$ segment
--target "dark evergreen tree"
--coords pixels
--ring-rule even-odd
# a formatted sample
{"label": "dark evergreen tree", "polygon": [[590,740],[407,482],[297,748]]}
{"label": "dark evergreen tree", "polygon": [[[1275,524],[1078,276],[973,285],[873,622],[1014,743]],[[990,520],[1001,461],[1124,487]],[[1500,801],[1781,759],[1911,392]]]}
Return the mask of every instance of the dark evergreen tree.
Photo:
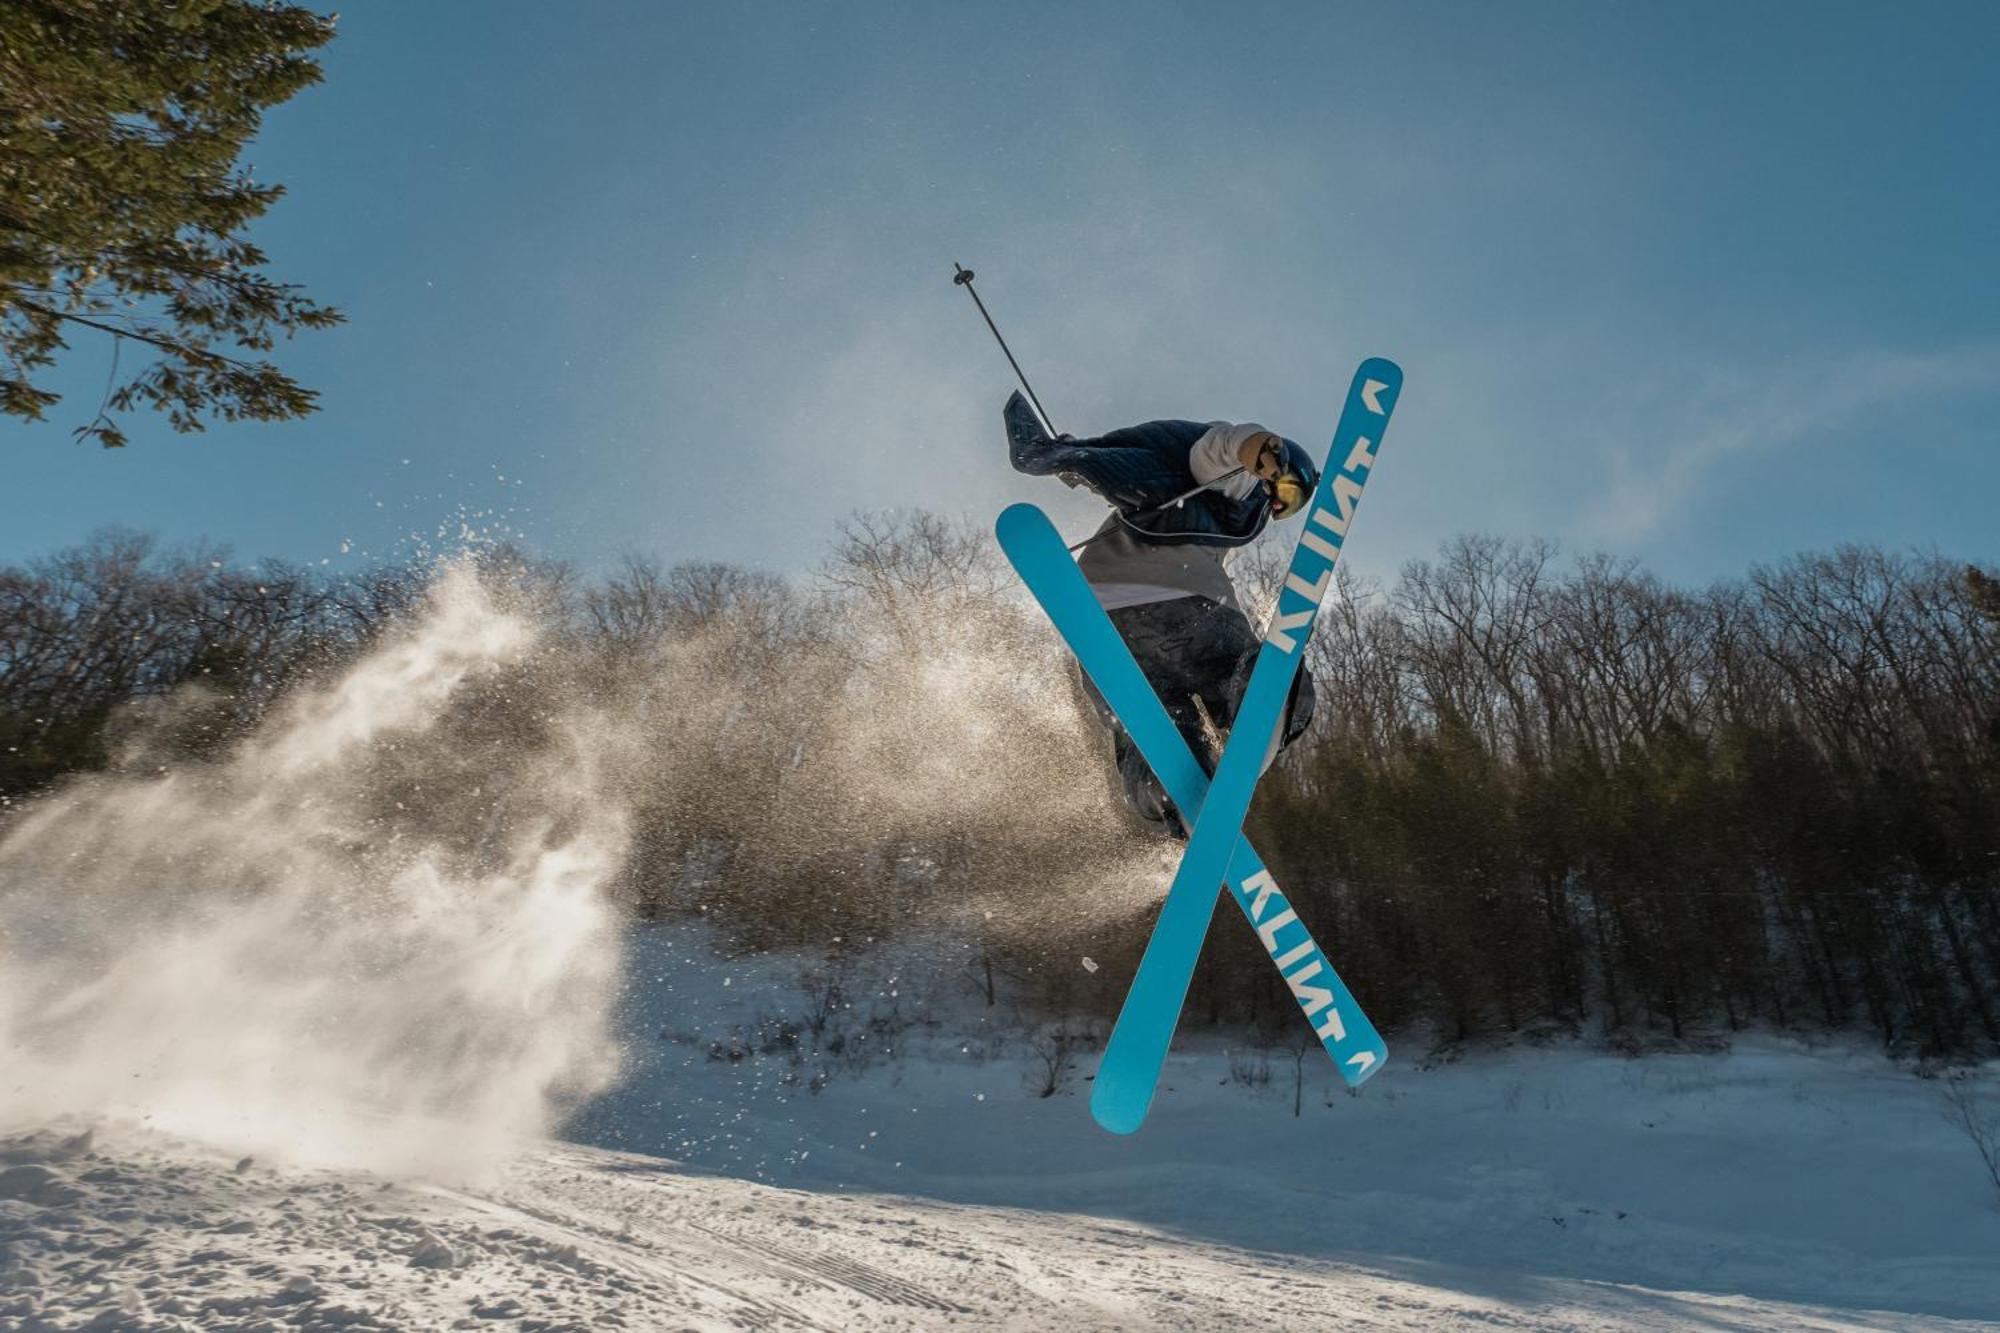
{"label": "dark evergreen tree", "polygon": [[[333,37],[333,19],[296,6],[247,0],[9,0],[0,7],[0,412],[40,420],[60,395],[36,383],[78,330],[110,336],[112,373],[103,403],[76,434],[115,448],[128,439],[111,414],[139,405],[164,412],[177,432],[199,431],[207,418],[268,420],[300,417],[314,410],[316,396],[266,360],[250,359],[301,328],[327,328],[342,317],[264,272],[265,255],[244,233],[284,192],[280,185],[256,182],[238,160],[266,110],[321,79],[320,65],[308,55]],[[124,364],[132,346],[146,353]]]}

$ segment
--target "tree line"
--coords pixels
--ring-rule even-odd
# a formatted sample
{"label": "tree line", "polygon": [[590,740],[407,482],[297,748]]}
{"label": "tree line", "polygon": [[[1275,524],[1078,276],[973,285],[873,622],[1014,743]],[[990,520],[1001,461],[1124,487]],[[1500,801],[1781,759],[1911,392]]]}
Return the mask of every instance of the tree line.
{"label": "tree line", "polygon": [[1942,1056],[2000,1044],[2000,673],[1995,672],[2000,600],[1980,571],[1937,557],[1853,547],[1798,557],[1697,591],[1670,587],[1631,564],[1597,556],[1559,567],[1548,544],[1465,537],[1406,569],[1393,591],[1341,598],[1316,646],[1324,691],[1318,742],[1270,783],[1263,824],[1286,864],[1301,866],[1302,911],[1326,922],[1344,972],[1382,1022],[1429,1021],[1448,1039],[1499,1028],[1601,1026],[1630,1040],[1677,1039],[1753,1023],[1869,1028],[1892,1048]]}
{"label": "tree line", "polygon": [[[1868,1030],[1894,1050],[1943,1057],[2000,1047],[2000,596],[1981,571],[1941,557],[1853,547],[1799,557],[1699,589],[1678,588],[1608,556],[1563,561],[1549,544],[1467,536],[1382,587],[1343,580],[1310,650],[1321,699],[1312,730],[1266,778],[1249,828],[1282,884],[1380,1026],[1448,1041],[1502,1033],[1586,1033],[1633,1045],[1698,1042],[1746,1025]],[[1108,1017],[1144,943],[1171,852],[1121,818],[1103,738],[1078,697],[1066,656],[979,529],[922,512],[855,516],[834,536],[821,569],[795,580],[708,561],[668,565],[636,554],[595,577],[513,551],[487,552],[485,570],[544,626],[546,648],[465,707],[441,773],[501,766],[573,704],[616,715],[648,758],[627,785],[636,831],[623,890],[635,914],[701,914],[747,949],[787,943],[854,951],[893,934],[934,939],[986,999],[1068,1016]],[[205,549],[169,553],[139,534],[115,533],[0,574],[0,796],[17,808],[72,773],[221,755],[293,689],[324,678],[422,610],[429,570],[419,564],[338,575],[268,562],[247,569]],[[1282,982],[1250,934],[1225,913],[1214,929],[1190,999],[1190,1021],[1281,1028],[1297,1021]],[[1274,559],[1251,554],[1246,582],[1274,588]],[[401,758],[409,784],[422,789],[421,759]]]}

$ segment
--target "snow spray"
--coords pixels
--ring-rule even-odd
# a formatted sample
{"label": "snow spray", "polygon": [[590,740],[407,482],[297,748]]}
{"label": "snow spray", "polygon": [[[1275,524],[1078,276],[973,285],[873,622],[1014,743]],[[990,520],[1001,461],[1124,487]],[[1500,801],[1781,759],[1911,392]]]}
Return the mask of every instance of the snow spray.
{"label": "snow spray", "polygon": [[541,594],[461,563],[437,575],[421,610],[348,665],[291,690],[251,733],[210,758],[152,750],[142,725],[107,772],[72,778],[0,827],[0,1133],[67,1114],[135,1119],[232,1150],[306,1163],[461,1176],[480,1175],[616,1079],[622,917],[637,890],[635,846],[698,842],[716,827],[732,850],[707,867],[691,856],[654,910],[694,914],[746,932],[737,943],[818,943],[800,914],[834,895],[882,928],[1035,946],[1050,929],[1143,914],[1162,894],[1172,863],[1159,840],[1123,835],[1103,734],[1068,687],[1061,645],[1025,609],[978,598],[861,596],[843,604],[844,632],[760,666],[758,615],[665,633],[615,664],[580,648]]}
{"label": "snow spray", "polygon": [[[626,811],[604,783],[616,730],[573,707],[504,773],[461,772],[435,748],[440,720],[470,692],[537,648],[530,621],[500,608],[472,570],[456,567],[435,581],[424,614],[327,685],[300,690],[225,760],[81,779],[33,807],[0,847],[0,1130],[69,1113],[123,1116],[239,1150],[318,1164],[475,1175],[523,1136],[545,1134],[567,1106],[607,1084],[618,1064],[607,1023],[618,972],[614,909],[603,891],[623,857]],[[472,837],[422,837],[396,813],[425,800],[454,803],[489,820]]]}

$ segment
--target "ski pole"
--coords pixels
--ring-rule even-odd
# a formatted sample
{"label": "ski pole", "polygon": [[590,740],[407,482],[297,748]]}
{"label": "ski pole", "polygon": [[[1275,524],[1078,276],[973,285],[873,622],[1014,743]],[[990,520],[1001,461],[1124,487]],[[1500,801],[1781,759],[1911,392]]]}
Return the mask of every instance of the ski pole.
{"label": "ski pole", "polygon": [[[1058,435],[1035,393],[972,284],[976,274],[954,261],[954,284],[965,287],[1007,358],[1035,410],[1044,429],[1051,438]],[[1126,522],[1178,506],[1190,498],[1233,478],[1247,469],[1240,466],[1157,505],[1123,516]],[[1107,534],[1098,534],[1068,548],[1072,552],[1079,550]]]}
{"label": "ski pole", "polygon": [[1058,434],[1017,362],[973,286],[974,272],[955,263],[954,285],[964,286],[974,301],[986,323],[1001,347],[1034,408],[1045,431],[1052,437]]}

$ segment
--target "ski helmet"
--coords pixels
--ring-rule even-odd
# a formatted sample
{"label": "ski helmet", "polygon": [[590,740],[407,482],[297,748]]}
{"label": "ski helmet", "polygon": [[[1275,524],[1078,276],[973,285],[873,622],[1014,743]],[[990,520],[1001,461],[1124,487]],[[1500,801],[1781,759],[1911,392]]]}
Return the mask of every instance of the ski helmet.
{"label": "ski helmet", "polygon": [[1296,443],[1280,436],[1280,458],[1282,469],[1279,477],[1268,484],[1274,516],[1281,518],[1290,516],[1303,508],[1318,485],[1319,473],[1309,455]]}

